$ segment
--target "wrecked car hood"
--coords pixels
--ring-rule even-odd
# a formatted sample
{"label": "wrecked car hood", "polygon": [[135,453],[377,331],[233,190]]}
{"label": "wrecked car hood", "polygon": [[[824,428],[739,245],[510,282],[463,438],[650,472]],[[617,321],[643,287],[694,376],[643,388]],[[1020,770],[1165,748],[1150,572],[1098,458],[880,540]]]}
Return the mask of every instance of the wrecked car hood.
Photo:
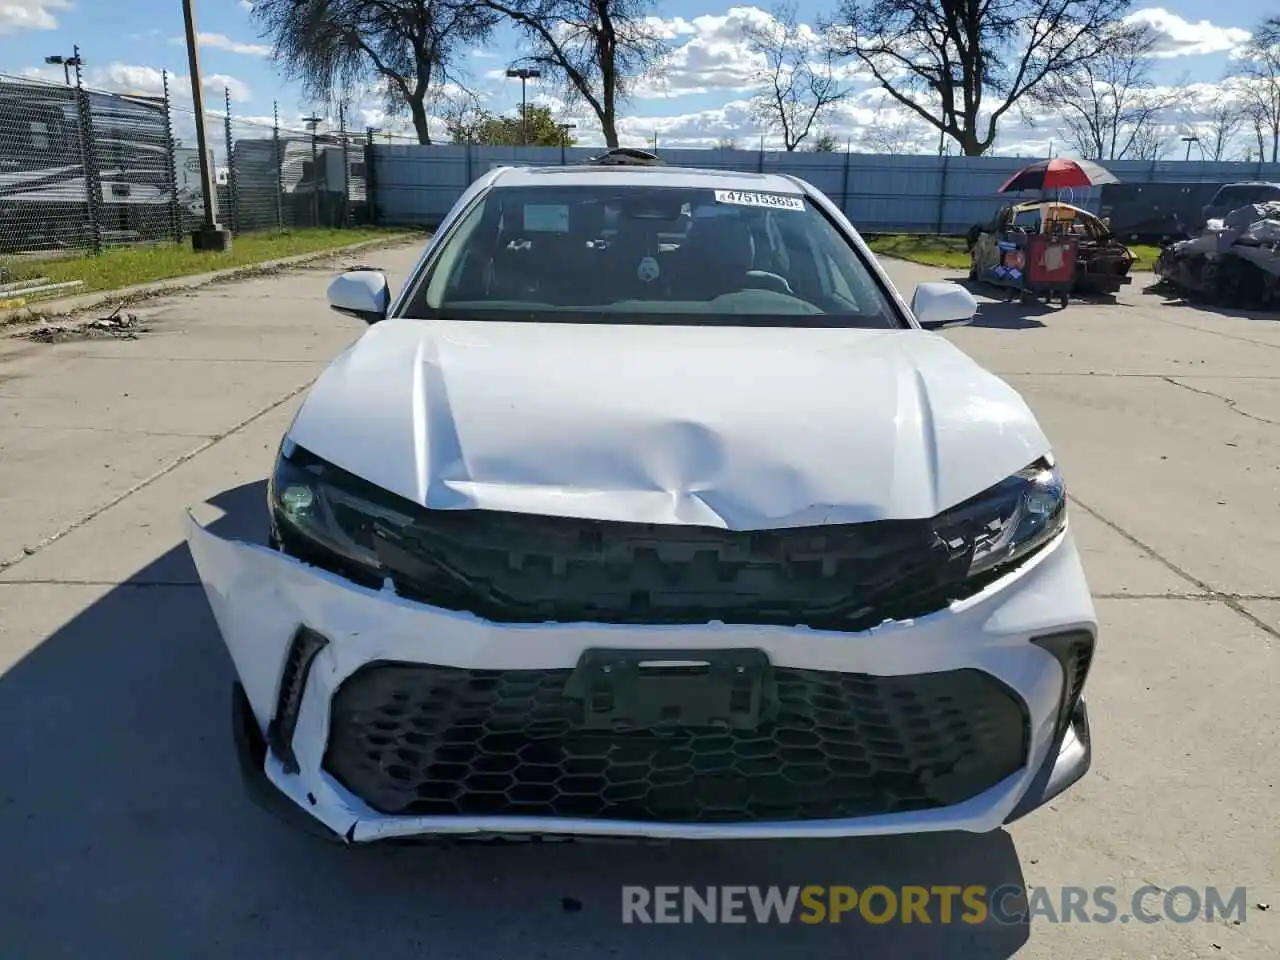
{"label": "wrecked car hood", "polygon": [[467,322],[390,319],[376,325],[332,364],[312,389],[290,431],[291,439],[314,453],[398,495],[436,509],[487,509],[595,519],[748,529],[932,516],[999,481],[1047,452],[1050,446],[1018,393],[938,335],[924,331]]}

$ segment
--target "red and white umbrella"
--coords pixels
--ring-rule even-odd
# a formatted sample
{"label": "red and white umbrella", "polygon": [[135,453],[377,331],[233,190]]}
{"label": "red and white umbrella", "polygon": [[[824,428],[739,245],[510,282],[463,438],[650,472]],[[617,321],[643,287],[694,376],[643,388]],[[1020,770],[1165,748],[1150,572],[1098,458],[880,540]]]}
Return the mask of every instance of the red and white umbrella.
{"label": "red and white umbrella", "polygon": [[997,192],[1003,193],[1027,190],[1054,190],[1098,185],[1119,182],[1118,178],[1096,163],[1086,160],[1076,160],[1055,158],[1034,163],[1024,167],[1007,180]]}

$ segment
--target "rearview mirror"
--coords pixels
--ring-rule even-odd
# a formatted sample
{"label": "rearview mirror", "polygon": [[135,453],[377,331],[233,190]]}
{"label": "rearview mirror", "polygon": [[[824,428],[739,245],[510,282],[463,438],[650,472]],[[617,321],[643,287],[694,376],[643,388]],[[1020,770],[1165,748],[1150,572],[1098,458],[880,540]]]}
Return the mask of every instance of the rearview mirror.
{"label": "rearview mirror", "polygon": [[337,312],[357,317],[372,325],[384,319],[389,308],[390,293],[386,277],[382,272],[373,270],[354,270],[342,274],[333,280],[328,288],[327,296],[330,307]]}
{"label": "rearview mirror", "polygon": [[978,304],[970,292],[959,284],[948,282],[926,282],[918,285],[912,298],[911,309],[921,327],[928,330],[935,330],[953,326],[966,325],[972,321],[978,309]]}

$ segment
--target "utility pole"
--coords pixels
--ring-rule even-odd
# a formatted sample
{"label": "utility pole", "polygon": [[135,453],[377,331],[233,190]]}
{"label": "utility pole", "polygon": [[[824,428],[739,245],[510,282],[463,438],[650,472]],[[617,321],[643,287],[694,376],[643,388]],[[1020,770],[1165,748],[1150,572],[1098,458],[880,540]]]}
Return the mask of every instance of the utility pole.
{"label": "utility pole", "polygon": [[522,145],[528,146],[527,101],[526,84],[529,79],[535,79],[541,76],[540,70],[529,68],[509,68],[506,72],[507,78],[518,78],[521,82],[522,97],[521,106],[521,135]]}
{"label": "utility pole", "polygon": [[213,252],[229,250],[231,244],[231,234],[216,221],[216,194],[205,127],[205,116],[194,9],[194,0],[183,0],[183,10],[199,159],[200,163],[202,192],[204,200],[204,222],[192,235],[192,250]]}
{"label": "utility pole", "polygon": [[310,132],[312,161],[311,166],[311,187],[312,227],[319,227],[319,195],[320,175],[317,142],[317,131],[319,123],[323,122],[324,118],[314,115],[302,118],[302,122],[308,125]]}
{"label": "utility pole", "polygon": [[1181,136],[1181,140],[1187,144],[1184,162],[1189,161],[1192,144],[1200,142],[1200,138],[1195,135]]}

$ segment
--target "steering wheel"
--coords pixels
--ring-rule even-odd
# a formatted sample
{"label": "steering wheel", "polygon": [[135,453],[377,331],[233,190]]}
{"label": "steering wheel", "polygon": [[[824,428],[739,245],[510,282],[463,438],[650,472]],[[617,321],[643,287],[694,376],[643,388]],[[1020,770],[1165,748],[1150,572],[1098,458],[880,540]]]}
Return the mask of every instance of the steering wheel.
{"label": "steering wheel", "polygon": [[759,281],[765,289],[794,296],[794,292],[785,278],[777,274],[761,270],[750,270],[745,274],[749,280]]}

